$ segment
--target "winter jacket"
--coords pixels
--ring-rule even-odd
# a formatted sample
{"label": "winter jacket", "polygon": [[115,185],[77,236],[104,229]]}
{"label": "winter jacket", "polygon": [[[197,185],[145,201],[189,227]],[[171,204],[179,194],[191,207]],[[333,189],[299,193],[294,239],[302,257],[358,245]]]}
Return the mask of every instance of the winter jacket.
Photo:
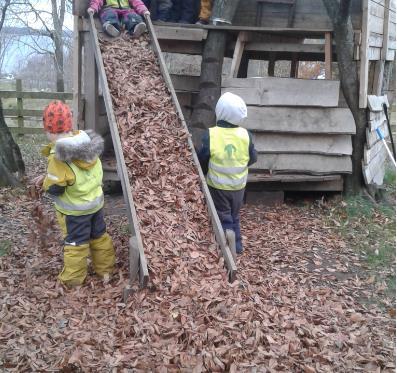
{"label": "winter jacket", "polygon": [[[91,202],[95,200],[100,202],[94,204],[87,204],[88,208],[84,211],[66,207],[65,210],[71,210],[70,214],[75,215],[88,214],[96,212],[103,206],[102,177],[103,173],[99,155],[103,152],[104,144],[103,138],[91,131],[75,131],[72,137],[61,138],[43,148],[42,154],[48,158],[47,174],[44,181],[43,186],[44,190],[54,197],[56,209],[68,215],[68,211],[62,211],[62,204],[69,200],[73,199],[79,203],[79,201]],[[67,196],[70,190],[70,197]],[[80,178],[75,176],[80,174]]]}
{"label": "winter jacket", "polygon": [[[98,12],[104,7],[109,6],[116,7],[121,9],[130,7],[136,13],[140,15],[141,15],[145,14],[143,13],[148,10],[144,4],[141,0],[107,0],[109,1],[103,0],[90,0],[90,3],[89,7],[93,9],[97,12]],[[108,3],[111,4],[111,5],[108,5]],[[114,3],[116,6],[113,5]]]}

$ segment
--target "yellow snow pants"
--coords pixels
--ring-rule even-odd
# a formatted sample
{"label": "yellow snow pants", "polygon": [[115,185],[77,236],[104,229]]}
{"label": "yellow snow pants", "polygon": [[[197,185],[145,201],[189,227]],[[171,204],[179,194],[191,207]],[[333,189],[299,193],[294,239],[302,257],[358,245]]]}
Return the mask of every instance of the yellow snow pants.
{"label": "yellow snow pants", "polygon": [[87,275],[87,258],[91,255],[93,267],[97,275],[102,277],[107,274],[111,274],[113,270],[115,262],[115,255],[112,240],[110,236],[106,231],[106,227],[103,216],[102,209],[94,214],[78,216],[65,215],[57,211],[57,218],[64,236],[64,265],[62,270],[58,277],[61,282],[69,286],[82,285]]}
{"label": "yellow snow pants", "polygon": [[208,21],[211,15],[212,7],[212,0],[201,0],[201,5],[200,10],[199,19],[206,20]]}

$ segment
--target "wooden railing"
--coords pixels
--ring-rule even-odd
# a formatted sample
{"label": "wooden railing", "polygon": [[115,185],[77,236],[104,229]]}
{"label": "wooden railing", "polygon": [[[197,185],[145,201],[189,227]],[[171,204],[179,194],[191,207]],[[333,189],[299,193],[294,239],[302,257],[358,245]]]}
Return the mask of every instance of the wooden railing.
{"label": "wooden railing", "polygon": [[[40,120],[42,117],[45,104],[40,104],[37,109],[24,109],[24,100],[54,100],[56,99],[64,101],[71,100],[73,96],[73,93],[61,92],[47,92],[23,91],[22,86],[22,79],[16,79],[15,90],[0,90],[0,98],[3,102],[3,113],[5,118],[11,118],[16,120],[17,126],[9,126],[12,132],[18,134],[33,134],[42,133],[43,129]],[[4,99],[9,99],[12,98],[16,99],[16,107],[9,109],[4,104]],[[25,126],[25,121],[33,119],[38,122],[37,127]]]}

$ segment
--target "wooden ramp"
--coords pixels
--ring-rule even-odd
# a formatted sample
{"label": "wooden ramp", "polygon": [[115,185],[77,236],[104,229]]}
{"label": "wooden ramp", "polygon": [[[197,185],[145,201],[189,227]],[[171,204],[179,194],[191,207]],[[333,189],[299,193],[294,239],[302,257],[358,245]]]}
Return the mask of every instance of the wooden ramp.
{"label": "wooden ramp", "polygon": [[[125,201],[127,206],[127,210],[132,236],[130,240],[129,251],[130,285],[125,289],[125,296],[128,296],[129,290],[132,283],[138,276],[141,286],[145,286],[149,280],[148,264],[145,255],[145,248],[141,233],[140,222],[137,215],[132,189],[122,148],[122,144],[126,140],[119,131],[117,124],[117,117],[115,113],[107,78],[94,18],[90,15],[89,25],[96,63],[102,88],[103,96],[115,154],[117,163],[117,172],[121,182]],[[148,47],[153,49],[157,58],[162,77],[167,87],[181,124],[186,134],[186,140],[191,153],[195,171],[200,180],[201,191],[207,206],[209,219],[212,225],[212,229],[221,253],[222,253],[227,271],[229,281],[233,282],[236,278],[237,270],[236,265],[230,247],[233,247],[233,242],[228,242],[225,235],[220,222],[214,205],[203,175],[181,110],[156,37],[150,18],[146,18],[150,36],[151,43]],[[112,58],[118,58],[116,47]],[[118,43],[116,38],[113,43]],[[175,236],[175,241],[179,238]],[[181,232],[182,235],[187,232]]]}

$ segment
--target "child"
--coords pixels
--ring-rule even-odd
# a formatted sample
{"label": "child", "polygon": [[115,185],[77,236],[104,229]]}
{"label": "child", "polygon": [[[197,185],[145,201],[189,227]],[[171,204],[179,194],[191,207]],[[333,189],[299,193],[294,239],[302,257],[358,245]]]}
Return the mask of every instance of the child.
{"label": "child", "polygon": [[44,129],[51,143],[43,149],[42,154],[48,157],[47,173],[43,185],[44,190],[53,197],[58,221],[64,234],[64,267],[58,277],[61,282],[69,286],[80,285],[84,282],[87,274],[87,259],[91,251],[92,260],[95,273],[107,280],[112,272],[115,261],[115,256],[111,238],[106,232],[103,209],[104,199],[102,188],[102,180],[103,174],[101,162],[98,157],[103,151],[103,139],[93,132],[72,131],[72,116],[69,107],[60,101],[53,101],[45,109],[43,115]]}
{"label": "child", "polygon": [[141,0],[90,0],[90,4],[87,10],[88,14],[92,14],[99,12],[100,19],[104,30],[107,34],[113,37],[119,36],[121,31],[121,25],[124,25],[129,34],[136,38],[146,32],[146,25],[143,20],[142,16],[151,14]]}
{"label": "child", "polygon": [[194,23],[197,18],[197,12],[198,14],[197,7],[198,5],[197,0],[172,0],[173,4],[171,12],[171,21],[183,24],[190,24]]}
{"label": "child", "polygon": [[243,202],[244,194],[248,173],[248,167],[257,161],[257,154],[253,144],[251,134],[245,129],[239,126],[247,116],[247,109],[243,100],[238,96],[231,93],[225,93],[219,99],[215,109],[217,121],[216,126],[209,129],[203,137],[201,149],[197,154],[204,173],[207,174],[206,180],[220,220],[224,230],[229,229],[235,231],[236,241],[236,252],[241,254],[243,250],[240,229],[240,217],[239,212]]}
{"label": "child", "polygon": [[209,19],[211,15],[213,1],[211,0],[201,0],[201,4],[200,9],[199,20],[195,23],[197,24],[206,25],[209,23]]}
{"label": "child", "polygon": [[152,3],[150,0],[143,0],[143,1],[145,5],[148,9],[151,7],[155,14],[156,18],[156,20],[163,22],[168,22],[170,19],[170,14],[172,6],[172,0],[158,0]]}

